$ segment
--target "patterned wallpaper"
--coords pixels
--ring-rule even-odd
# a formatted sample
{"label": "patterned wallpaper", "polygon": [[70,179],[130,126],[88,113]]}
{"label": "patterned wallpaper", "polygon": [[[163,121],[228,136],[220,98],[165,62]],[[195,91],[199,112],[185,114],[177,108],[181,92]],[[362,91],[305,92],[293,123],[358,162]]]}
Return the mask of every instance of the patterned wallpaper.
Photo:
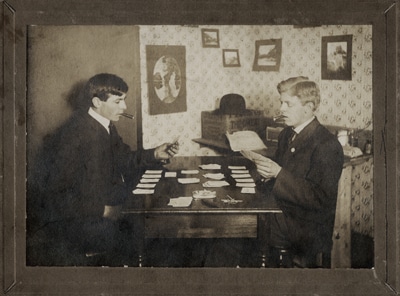
{"label": "patterned wallpaper", "polygon": [[[276,86],[279,82],[292,76],[304,75],[320,84],[322,101],[317,115],[323,124],[356,128],[364,128],[372,119],[372,26],[366,25],[336,26],[328,26],[305,28],[295,28],[291,26],[233,26],[141,26],[140,30],[143,131],[143,142],[145,148],[153,147],[161,142],[170,140],[180,135],[181,155],[196,155],[213,152],[206,149],[200,150],[200,146],[190,140],[201,136],[200,113],[204,110],[213,110],[219,107],[219,99],[225,94],[233,92],[238,93],[245,97],[248,109],[263,110],[266,116],[272,117],[278,113],[280,104]],[[187,112],[149,116],[149,104],[146,65],[146,45],[182,45],[186,47],[186,66]],[[321,36],[353,35],[352,72],[352,80],[321,80]],[[282,38],[282,58],[279,72],[252,71],[256,40],[275,39]],[[219,29],[220,48],[202,48],[201,28]],[[222,56],[222,49],[239,49],[240,67],[223,67]]]}
{"label": "patterned wallpaper", "polygon": [[372,180],[373,160],[371,159],[365,163],[354,167],[351,179],[352,184],[351,201],[351,229],[356,232],[366,235],[373,236],[374,231],[373,210],[373,184]]}
{"label": "patterned wallpaper", "polygon": [[[323,124],[351,128],[366,128],[372,131],[372,25],[347,25],[298,28],[291,26],[171,26],[140,26],[141,81],[142,89],[143,140],[144,148],[150,148],[180,136],[180,155],[216,155],[216,152],[209,148],[199,146],[190,139],[201,137],[201,111],[218,109],[219,99],[226,93],[239,93],[245,98],[248,109],[263,110],[265,115],[271,117],[278,113],[280,104],[276,86],[280,81],[293,76],[304,75],[320,84],[322,102],[316,115]],[[186,47],[186,72],[187,112],[156,115],[149,115],[149,103],[146,66],[146,45],[182,45]],[[352,80],[321,80],[321,36],[352,35]],[[371,161],[355,169],[352,176],[352,230],[373,236],[372,171],[373,166]],[[282,54],[280,70],[276,72],[252,71],[256,40],[275,39],[282,39]],[[219,29],[220,48],[204,48],[202,45],[201,28]],[[223,67],[222,49],[239,49],[240,67]]]}

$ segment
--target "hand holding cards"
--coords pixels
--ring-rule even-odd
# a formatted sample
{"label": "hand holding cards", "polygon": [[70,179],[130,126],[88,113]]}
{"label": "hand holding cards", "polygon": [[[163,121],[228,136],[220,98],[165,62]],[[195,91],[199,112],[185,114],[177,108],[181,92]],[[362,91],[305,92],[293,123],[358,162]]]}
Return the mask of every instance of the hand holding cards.
{"label": "hand holding cards", "polygon": [[252,161],[256,164],[257,168],[257,172],[264,178],[267,179],[276,178],[279,173],[281,169],[281,167],[275,162],[269,158],[266,157],[262,155],[249,150],[242,150],[241,153],[243,156]]}
{"label": "hand holding cards", "polygon": [[270,159],[262,155],[250,150],[241,150],[240,152],[243,156],[252,161],[255,162],[258,160],[259,161],[266,161]]}

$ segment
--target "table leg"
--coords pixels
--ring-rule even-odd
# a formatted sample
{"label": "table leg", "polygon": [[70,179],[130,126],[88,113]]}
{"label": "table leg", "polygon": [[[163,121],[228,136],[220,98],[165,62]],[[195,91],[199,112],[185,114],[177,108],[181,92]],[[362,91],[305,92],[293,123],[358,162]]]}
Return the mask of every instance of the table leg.
{"label": "table leg", "polygon": [[267,264],[268,246],[270,234],[270,225],[268,219],[268,214],[259,214],[258,217],[258,241],[261,259],[261,263],[260,266],[261,268],[265,268]]}
{"label": "table leg", "polygon": [[145,215],[141,214],[136,215],[128,215],[130,226],[132,233],[131,246],[131,250],[130,254],[132,266],[136,266],[141,267],[143,266],[145,247]]}

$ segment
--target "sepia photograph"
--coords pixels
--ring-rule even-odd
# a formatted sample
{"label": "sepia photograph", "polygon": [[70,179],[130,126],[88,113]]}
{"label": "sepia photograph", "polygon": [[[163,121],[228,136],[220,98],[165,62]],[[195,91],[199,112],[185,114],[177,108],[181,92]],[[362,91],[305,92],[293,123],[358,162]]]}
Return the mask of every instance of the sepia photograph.
{"label": "sepia photograph", "polygon": [[[70,26],[33,26],[28,29],[27,158],[27,265],[61,266],[200,267],[237,267],[370,268],[374,267],[373,187],[373,145],[372,73],[366,75],[364,69],[372,67],[372,59],[363,60],[352,83],[354,91],[344,87],[339,93],[334,83],[323,83],[314,68],[281,67],[286,74],[284,80],[272,75],[266,83],[260,73],[245,74],[244,69],[238,77],[219,71],[221,65],[213,62],[213,55],[207,60],[194,60],[187,64],[189,76],[185,74],[185,50],[201,56],[203,49],[181,41],[191,39],[192,30],[176,26]],[[207,110],[208,103],[223,90],[223,85],[202,89],[189,83],[188,112],[179,98],[184,76],[190,82],[201,79],[203,71],[191,71],[202,68],[213,69],[213,79],[220,81],[229,75],[233,84],[243,83],[238,96],[222,98],[216,110]],[[359,38],[359,57],[372,50],[371,25],[337,27],[327,26],[315,31],[294,29],[290,26],[278,26],[283,35],[296,31],[299,43],[306,34],[315,41],[304,45],[301,52],[313,52],[320,44],[318,35],[333,29],[352,31]],[[247,157],[232,151],[230,142],[224,150],[218,148],[226,133],[253,131],[268,148],[258,152],[259,158]],[[275,30],[276,26],[239,26],[219,26],[226,36],[237,36],[251,44],[260,30],[266,35]],[[155,42],[162,43],[163,39],[152,40],[147,32],[177,32],[174,45],[146,45]],[[224,67],[240,66],[239,51],[223,49]],[[251,93],[262,93],[262,84],[271,90],[271,97],[264,100],[268,107],[258,106]],[[147,52],[144,69],[128,67],[144,63],[131,54],[144,45]],[[268,142],[264,135],[266,127],[283,128],[274,142]],[[276,52],[264,42],[259,47],[259,60],[266,60],[267,53]],[[101,45],[112,36],[123,46],[117,50],[113,45]],[[125,143],[141,136],[137,126],[143,135],[142,146]],[[286,49],[298,48],[298,42],[283,40]],[[205,154],[203,144],[193,141],[201,135],[202,140],[210,140]],[[330,94],[335,91],[347,100],[330,100]],[[296,98],[307,95],[307,104],[296,104]],[[136,109],[134,98],[149,98],[140,102],[142,109]],[[297,61],[300,57],[283,55],[284,60]],[[252,149],[248,138],[240,150]],[[102,46],[102,52],[92,51],[93,45]],[[139,81],[149,88],[135,89]],[[190,197],[190,202],[180,205],[183,197]],[[318,56],[309,59],[310,65],[318,61]],[[68,74],[70,86],[62,82]],[[52,93],[51,103],[43,98]],[[170,117],[153,118],[154,113]],[[329,141],[329,145],[321,145],[320,140]],[[143,42],[137,45],[133,41],[138,38]],[[67,42],[78,46],[61,46]],[[257,80],[259,86],[248,87]],[[207,99],[206,92],[216,94]],[[293,140],[289,130],[297,133]],[[293,203],[299,203],[293,213]],[[112,140],[108,148],[108,134]],[[109,55],[115,58],[101,59]]]}
{"label": "sepia photograph", "polygon": [[202,43],[205,48],[209,47],[214,48],[219,48],[219,30],[217,29],[201,29]]}
{"label": "sepia photograph", "polygon": [[224,67],[240,67],[240,64],[239,51],[235,49],[223,49],[223,63]]}
{"label": "sepia photograph", "polygon": [[149,111],[150,115],[183,112],[187,111],[186,96],[186,72],[186,57],[185,46],[148,45],[146,48],[146,57],[148,81]]}
{"label": "sepia photograph", "polygon": [[323,36],[322,39],[321,63],[322,69],[322,79],[341,80],[351,80],[352,74],[352,35],[348,35],[344,36]]}
{"label": "sepia photograph", "polygon": [[[8,295],[48,294],[168,295],[299,295],[311,293],[321,295],[394,295],[400,288],[398,277],[398,211],[396,179],[397,116],[395,112],[397,88],[395,13],[400,8],[385,0],[373,6],[367,3],[344,10],[335,3],[340,15],[319,14],[321,3],[312,0],[305,7],[287,0],[292,10],[305,12],[300,15],[271,3],[262,9],[255,3],[240,0],[237,7],[218,0],[209,7],[200,3],[188,11],[182,0],[172,0],[171,6],[158,6],[151,0],[136,7],[128,1],[114,2],[95,0],[102,13],[86,3],[39,0],[34,4],[18,0],[2,2],[4,43],[2,48],[4,108],[2,115],[2,169],[3,180],[2,291]],[[235,19],[231,18],[245,8],[249,11]],[[276,18],[286,13],[285,21]]]}
{"label": "sepia photograph", "polygon": [[270,40],[259,40],[255,41],[255,54],[253,66],[253,71],[279,71],[281,59],[282,47],[282,39],[272,39]]}

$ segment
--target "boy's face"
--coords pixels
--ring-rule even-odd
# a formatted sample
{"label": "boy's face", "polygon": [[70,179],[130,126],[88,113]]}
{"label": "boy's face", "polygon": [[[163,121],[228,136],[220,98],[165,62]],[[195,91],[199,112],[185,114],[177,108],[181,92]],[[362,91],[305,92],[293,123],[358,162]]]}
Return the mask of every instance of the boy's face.
{"label": "boy's face", "polygon": [[125,100],[126,98],[126,94],[124,94],[120,96],[116,95],[109,95],[108,99],[105,101],[98,100],[98,103],[96,107],[96,111],[101,115],[111,121],[118,121],[121,115],[127,108]]}
{"label": "boy's face", "polygon": [[303,105],[299,98],[296,96],[291,96],[288,92],[283,92],[280,99],[281,101],[281,105],[280,110],[282,115],[285,116],[284,119],[286,125],[296,127],[300,125],[310,119],[313,115],[312,108],[309,103]]}

